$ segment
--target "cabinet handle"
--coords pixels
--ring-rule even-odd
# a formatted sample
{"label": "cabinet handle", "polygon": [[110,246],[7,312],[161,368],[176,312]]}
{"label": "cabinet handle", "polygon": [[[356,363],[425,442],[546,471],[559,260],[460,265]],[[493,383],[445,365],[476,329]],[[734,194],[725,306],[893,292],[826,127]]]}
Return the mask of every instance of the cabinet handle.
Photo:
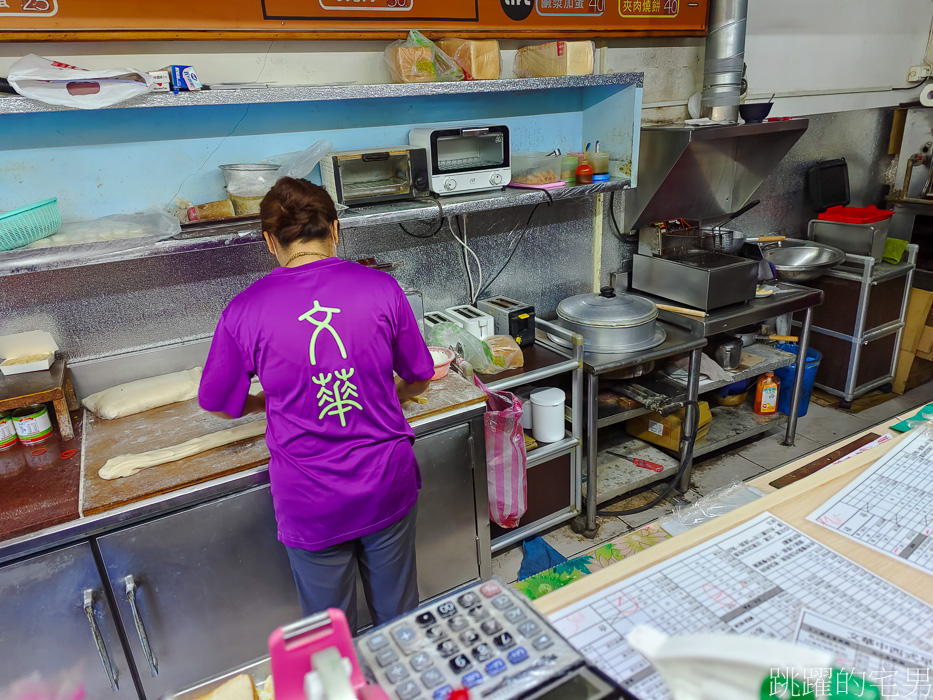
{"label": "cabinet handle", "polygon": [[126,576],[125,583],[125,587],[126,593],[132,612],[136,629],[141,645],[146,656],[151,673],[153,677],[157,676],[158,672],[157,660],[152,652],[146,631],[141,617],[138,610],[136,599],[136,585],[133,576]]}
{"label": "cabinet handle", "polygon": [[88,620],[92,635],[94,638],[98,653],[104,669],[109,681],[112,691],[118,691],[117,675],[112,665],[99,628],[95,616],[93,604],[94,593],[91,589],[87,589],[83,593],[84,610]]}

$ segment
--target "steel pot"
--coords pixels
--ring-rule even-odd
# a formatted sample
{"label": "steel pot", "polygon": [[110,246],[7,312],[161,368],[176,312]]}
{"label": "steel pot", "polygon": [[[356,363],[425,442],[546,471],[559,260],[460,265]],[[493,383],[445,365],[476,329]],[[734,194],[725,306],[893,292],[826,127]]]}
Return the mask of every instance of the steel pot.
{"label": "steel pot", "polygon": [[659,312],[655,304],[648,299],[629,293],[617,293],[610,287],[603,287],[599,294],[582,294],[565,299],[558,304],[557,313],[562,326],[584,337],[584,348],[587,352],[608,353],[625,353],[650,348],[660,344],[666,339],[666,331],[655,323]]}
{"label": "steel pot", "polygon": [[786,240],[781,242],[762,247],[762,255],[765,260],[773,264],[776,270],[778,279],[795,282],[811,281],[820,277],[831,268],[846,261],[845,252],[831,246],[810,241],[800,240]]}
{"label": "steel pot", "polygon": [[733,337],[727,337],[719,342],[714,351],[714,359],[723,369],[730,370],[736,369],[740,366],[743,346],[741,339]]}

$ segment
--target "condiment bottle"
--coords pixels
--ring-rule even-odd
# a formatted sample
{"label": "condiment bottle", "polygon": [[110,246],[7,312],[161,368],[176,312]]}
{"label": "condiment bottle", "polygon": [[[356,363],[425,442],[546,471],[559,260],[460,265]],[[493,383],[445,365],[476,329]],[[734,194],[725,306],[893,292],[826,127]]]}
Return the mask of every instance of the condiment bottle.
{"label": "condiment bottle", "polygon": [[774,414],[777,409],[777,405],[779,389],[779,380],[775,378],[773,372],[767,372],[764,376],[760,377],[757,383],[754,410],[758,414],[765,415]]}
{"label": "condiment bottle", "polygon": [[576,184],[580,185],[591,184],[593,183],[593,177],[594,171],[591,165],[584,159],[576,169]]}

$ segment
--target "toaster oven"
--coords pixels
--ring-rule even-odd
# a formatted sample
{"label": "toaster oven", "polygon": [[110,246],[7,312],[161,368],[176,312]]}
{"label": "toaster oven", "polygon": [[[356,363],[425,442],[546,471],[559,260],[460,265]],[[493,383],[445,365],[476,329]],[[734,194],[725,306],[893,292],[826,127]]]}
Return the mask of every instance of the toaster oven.
{"label": "toaster oven", "polygon": [[427,152],[431,191],[439,195],[446,195],[500,189],[511,181],[509,128],[504,125],[443,128],[416,128],[411,130],[409,139],[412,146],[423,148]]}
{"label": "toaster oven", "polygon": [[337,203],[351,206],[417,198],[430,196],[427,157],[425,149],[408,146],[400,146],[383,149],[345,151],[328,153],[322,160],[320,166],[323,186]]}

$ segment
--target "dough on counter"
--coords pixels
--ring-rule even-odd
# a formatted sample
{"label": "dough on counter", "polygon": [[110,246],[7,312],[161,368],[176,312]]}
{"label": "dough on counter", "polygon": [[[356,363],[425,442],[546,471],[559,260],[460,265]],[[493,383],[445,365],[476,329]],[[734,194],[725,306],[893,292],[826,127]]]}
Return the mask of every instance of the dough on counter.
{"label": "dough on counter", "polygon": [[200,366],[191,369],[135,381],[115,386],[86,397],[83,402],[84,406],[102,418],[107,419],[121,418],[173,403],[191,399],[197,397],[202,370]]}
{"label": "dough on counter", "polygon": [[241,674],[234,677],[212,691],[199,697],[195,700],[254,700],[258,697],[257,690],[251,677],[246,674]]}
{"label": "dough on counter", "polygon": [[265,434],[267,420],[261,419],[234,427],[195,438],[179,444],[142,453],[121,455],[108,460],[98,473],[101,478],[108,480],[131,476],[145,469],[169,463],[219,447],[256,437]]}

